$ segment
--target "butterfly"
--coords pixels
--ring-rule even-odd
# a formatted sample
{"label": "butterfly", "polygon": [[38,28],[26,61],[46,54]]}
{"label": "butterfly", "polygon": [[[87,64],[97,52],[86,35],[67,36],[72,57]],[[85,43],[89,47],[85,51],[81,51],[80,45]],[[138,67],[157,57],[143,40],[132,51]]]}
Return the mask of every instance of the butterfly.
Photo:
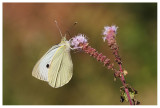
{"label": "butterfly", "polygon": [[62,35],[62,39],[61,42],[57,45],[54,46],[50,48],[36,64],[33,69],[32,74],[32,76],[36,77],[38,79],[48,82],[51,87],[55,88],[61,87],[66,84],[71,80],[73,73],[73,64],[71,58],[70,51],[71,47],[70,46],[70,42],[66,40],[66,39],[65,35],[64,38]]}

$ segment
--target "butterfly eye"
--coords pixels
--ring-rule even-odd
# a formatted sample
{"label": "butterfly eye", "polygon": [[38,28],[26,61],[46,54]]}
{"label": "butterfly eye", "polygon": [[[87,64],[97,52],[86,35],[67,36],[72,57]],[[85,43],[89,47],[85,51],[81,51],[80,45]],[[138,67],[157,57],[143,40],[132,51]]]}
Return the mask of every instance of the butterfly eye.
{"label": "butterfly eye", "polygon": [[49,64],[47,64],[46,67],[49,68]]}

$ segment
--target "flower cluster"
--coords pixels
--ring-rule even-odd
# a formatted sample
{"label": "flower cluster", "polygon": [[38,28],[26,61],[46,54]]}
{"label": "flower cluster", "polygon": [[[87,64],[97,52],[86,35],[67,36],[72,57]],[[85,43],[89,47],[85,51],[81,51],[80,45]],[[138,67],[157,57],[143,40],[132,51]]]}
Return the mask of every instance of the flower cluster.
{"label": "flower cluster", "polygon": [[111,26],[105,26],[103,32],[104,37],[103,38],[104,42],[106,40],[109,42],[107,43],[112,43],[113,39],[114,40],[117,33],[118,26],[117,28],[114,24],[113,26],[109,27]]}
{"label": "flower cluster", "polygon": [[118,64],[122,64],[121,59],[118,53],[119,52],[119,48],[116,42],[115,35],[116,37],[118,27],[114,25],[110,27],[108,26],[104,27],[103,34],[104,35],[103,39],[104,41],[107,40],[108,45],[113,52],[113,55],[115,55],[115,60]]}
{"label": "flower cluster", "polygon": [[104,38],[105,41],[108,37],[109,38],[115,36],[117,33],[118,26],[117,28],[114,24],[113,26],[109,27],[111,26],[105,26],[103,31],[103,35],[107,36],[105,37]]}
{"label": "flower cluster", "polygon": [[71,45],[74,49],[78,49],[83,47],[80,45],[87,43],[87,40],[85,35],[81,34],[80,34],[76,36],[71,39]]}

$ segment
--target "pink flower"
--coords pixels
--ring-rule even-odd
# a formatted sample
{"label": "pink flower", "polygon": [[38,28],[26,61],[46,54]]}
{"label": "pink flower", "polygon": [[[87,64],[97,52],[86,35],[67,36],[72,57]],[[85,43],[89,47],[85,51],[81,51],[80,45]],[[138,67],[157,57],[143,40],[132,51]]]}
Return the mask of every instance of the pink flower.
{"label": "pink flower", "polygon": [[83,48],[79,45],[87,43],[87,40],[84,34],[78,34],[78,35],[72,38],[71,41],[71,46],[75,49],[76,49]]}
{"label": "pink flower", "polygon": [[111,26],[105,26],[103,32],[104,37],[103,38],[104,42],[107,38],[107,40],[110,40],[110,38],[115,38],[115,35],[116,37],[118,27],[114,25],[113,26],[109,27]]}

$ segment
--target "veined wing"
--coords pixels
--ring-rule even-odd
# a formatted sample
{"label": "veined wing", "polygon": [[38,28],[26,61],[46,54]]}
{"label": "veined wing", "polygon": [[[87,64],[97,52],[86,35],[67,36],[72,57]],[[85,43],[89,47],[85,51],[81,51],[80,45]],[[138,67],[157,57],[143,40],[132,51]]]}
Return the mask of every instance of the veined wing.
{"label": "veined wing", "polygon": [[46,81],[48,81],[48,70],[49,68],[53,57],[56,52],[60,47],[60,45],[56,45],[54,46],[47,51],[44,55],[36,64],[33,69],[32,74],[32,75],[38,79]]}
{"label": "veined wing", "polygon": [[55,88],[61,87],[62,86],[69,82],[73,74],[73,64],[71,59],[69,47],[68,49],[67,46],[62,46],[56,53],[53,58],[53,61],[51,61],[51,65],[49,69],[48,75],[48,79],[49,85],[50,85]]}

